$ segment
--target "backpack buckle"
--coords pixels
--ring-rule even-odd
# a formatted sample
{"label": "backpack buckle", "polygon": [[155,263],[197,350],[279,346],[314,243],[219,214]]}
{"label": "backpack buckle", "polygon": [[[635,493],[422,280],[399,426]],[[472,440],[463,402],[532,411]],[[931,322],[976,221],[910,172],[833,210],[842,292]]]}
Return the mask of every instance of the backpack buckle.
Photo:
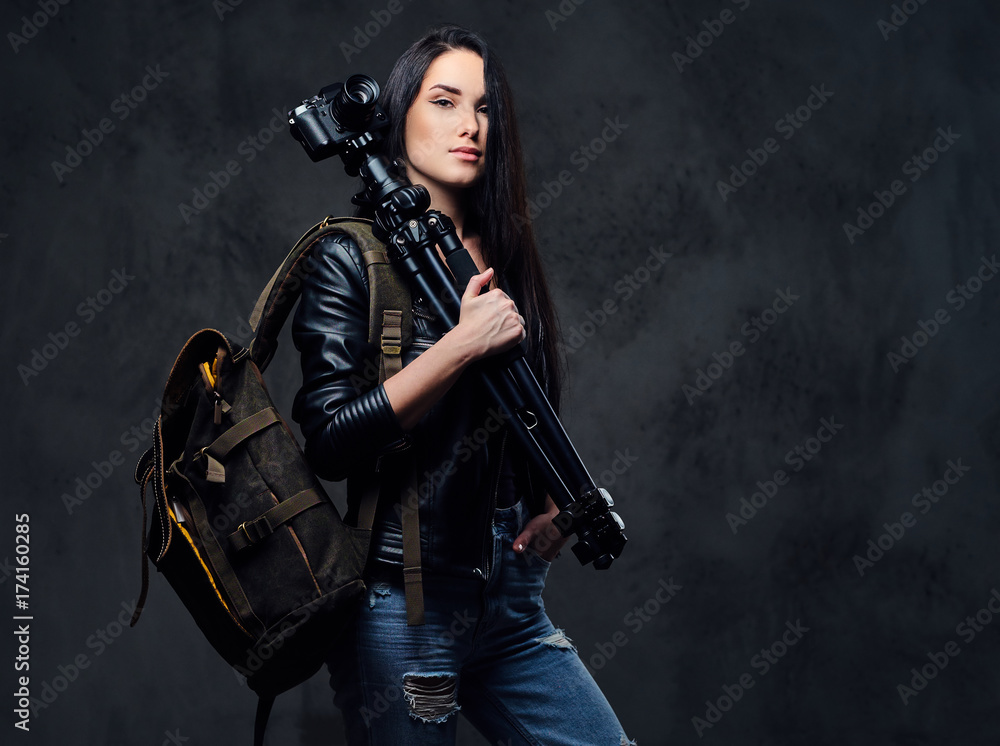
{"label": "backpack buckle", "polygon": [[237,530],[235,537],[240,545],[238,548],[241,549],[255,545],[274,532],[268,521],[266,515],[259,516],[259,518],[241,523]]}
{"label": "backpack buckle", "polygon": [[402,348],[402,332],[401,328],[402,312],[397,310],[387,310],[383,310],[383,319],[382,332],[380,340],[382,353],[385,355],[397,356],[401,354]]}

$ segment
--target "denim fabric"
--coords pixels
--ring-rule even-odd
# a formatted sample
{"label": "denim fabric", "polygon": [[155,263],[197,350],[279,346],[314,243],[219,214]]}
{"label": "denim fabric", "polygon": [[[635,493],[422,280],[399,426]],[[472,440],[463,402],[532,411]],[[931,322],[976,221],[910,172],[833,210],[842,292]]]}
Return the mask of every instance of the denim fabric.
{"label": "denim fabric", "polygon": [[523,501],[494,513],[492,554],[486,579],[424,574],[425,625],[408,627],[401,578],[371,577],[369,596],[362,602],[356,625],[329,659],[330,681],[352,746],[411,746],[455,744],[458,710],[491,742],[498,746],[619,746],[629,743],[615,713],[583,664],[569,638],[553,626],[545,612],[541,594],[550,564],[535,555],[516,555],[512,542],[529,518]]}

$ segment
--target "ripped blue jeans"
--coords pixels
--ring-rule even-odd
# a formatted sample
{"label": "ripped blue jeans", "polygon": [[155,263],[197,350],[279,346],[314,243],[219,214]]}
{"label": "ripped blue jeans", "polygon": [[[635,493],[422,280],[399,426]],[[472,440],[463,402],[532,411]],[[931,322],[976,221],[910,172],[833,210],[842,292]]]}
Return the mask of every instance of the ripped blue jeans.
{"label": "ripped blue jeans", "polygon": [[583,664],[569,638],[553,626],[545,612],[541,595],[549,564],[536,555],[517,555],[510,546],[528,519],[523,502],[495,511],[490,578],[463,579],[424,573],[425,625],[407,627],[402,581],[373,581],[352,632],[330,656],[330,683],[335,692],[334,701],[343,714],[350,746],[435,746],[455,744],[458,710],[495,746],[622,746],[630,743],[607,700]]}

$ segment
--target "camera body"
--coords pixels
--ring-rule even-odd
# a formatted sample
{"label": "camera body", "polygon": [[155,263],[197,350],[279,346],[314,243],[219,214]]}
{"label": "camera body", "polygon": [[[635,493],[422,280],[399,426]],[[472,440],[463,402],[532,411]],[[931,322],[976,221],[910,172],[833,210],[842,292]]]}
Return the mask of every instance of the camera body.
{"label": "camera body", "polygon": [[288,113],[291,134],[303,147],[313,162],[337,155],[350,157],[358,151],[367,149],[381,138],[381,132],[390,125],[389,118],[377,103],[380,91],[376,82],[367,75],[353,75],[344,83],[335,83],[323,88],[317,96],[304,100],[302,104]]}

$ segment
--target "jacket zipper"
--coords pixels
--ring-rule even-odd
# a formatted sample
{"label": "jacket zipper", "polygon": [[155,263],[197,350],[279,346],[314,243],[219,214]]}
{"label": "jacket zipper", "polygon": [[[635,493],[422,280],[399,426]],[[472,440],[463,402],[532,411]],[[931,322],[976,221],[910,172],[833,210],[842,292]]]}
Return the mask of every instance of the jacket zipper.
{"label": "jacket zipper", "polygon": [[505,428],[502,436],[498,460],[496,466],[496,473],[493,483],[493,489],[491,490],[486,519],[486,533],[483,544],[484,550],[483,556],[485,572],[484,579],[489,580],[491,567],[490,558],[492,551],[492,526],[496,505],[500,478],[502,473],[504,453],[507,436],[507,429]]}

